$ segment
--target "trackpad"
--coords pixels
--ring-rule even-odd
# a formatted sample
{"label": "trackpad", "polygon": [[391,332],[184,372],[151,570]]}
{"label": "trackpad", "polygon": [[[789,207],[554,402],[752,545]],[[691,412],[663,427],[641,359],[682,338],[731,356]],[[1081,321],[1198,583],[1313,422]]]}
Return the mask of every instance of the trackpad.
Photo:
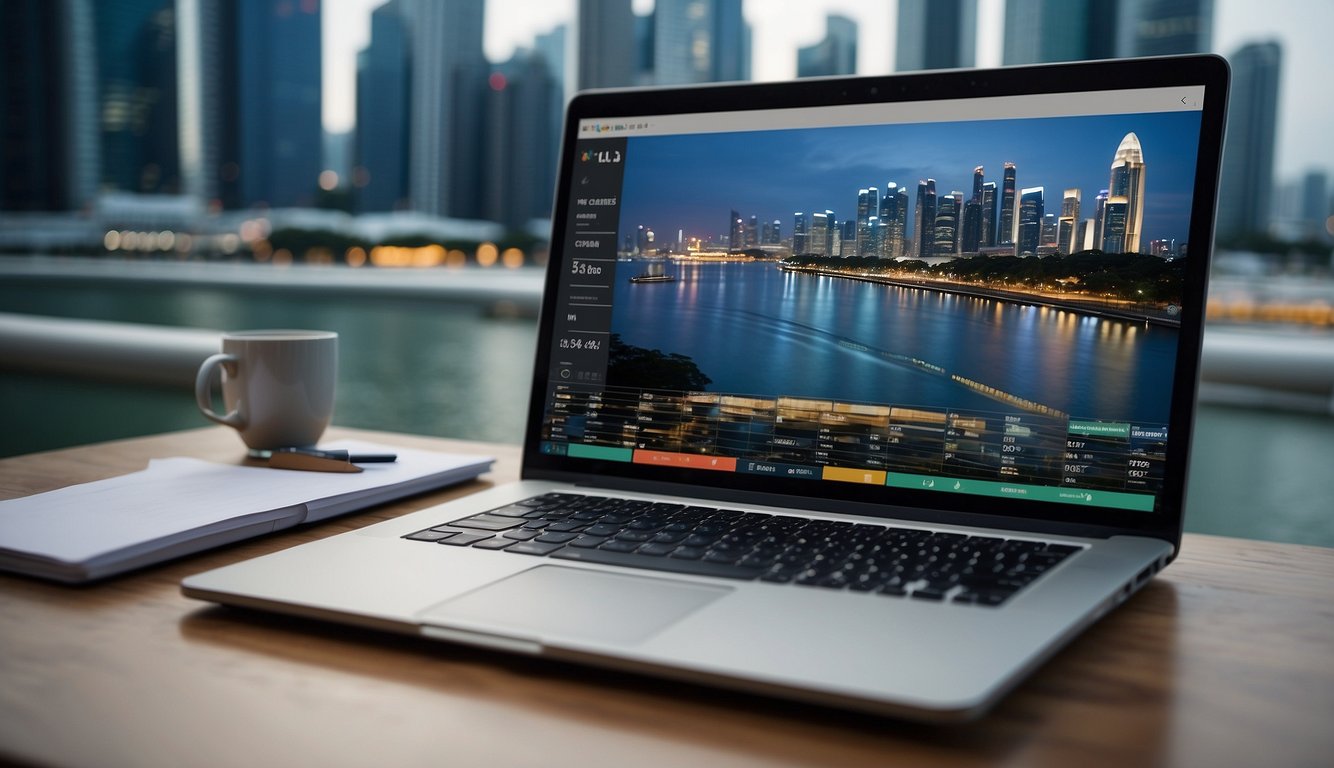
{"label": "trackpad", "polygon": [[549,565],[541,565],[431,607],[420,616],[423,623],[505,633],[521,639],[542,640],[564,638],[615,644],[636,644],[733,590],[729,587]]}

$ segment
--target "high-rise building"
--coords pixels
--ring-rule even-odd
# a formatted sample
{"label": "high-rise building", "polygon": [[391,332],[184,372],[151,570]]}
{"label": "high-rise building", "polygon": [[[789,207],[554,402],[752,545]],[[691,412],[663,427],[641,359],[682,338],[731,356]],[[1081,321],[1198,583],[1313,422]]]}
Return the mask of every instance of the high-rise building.
{"label": "high-rise building", "polygon": [[865,187],[858,190],[856,213],[855,214],[855,228],[858,241],[866,242],[869,238],[869,216],[879,212],[869,209],[869,202],[868,191]]}
{"label": "high-rise building", "polygon": [[1045,214],[1044,207],[1044,188],[1040,186],[1021,189],[1020,198],[1018,232],[1016,242],[1016,256],[1036,256],[1041,243],[1042,229]]}
{"label": "high-rise building", "polygon": [[1111,167],[1109,193],[1111,197],[1123,197],[1126,202],[1126,213],[1123,250],[1131,254],[1140,252],[1144,208],[1145,168],[1144,155],[1137,135],[1131,132],[1124,137],[1117,149]]}
{"label": "high-rise building", "polygon": [[896,39],[896,71],[966,67],[975,65],[977,21],[977,0],[899,0]]}
{"label": "high-rise building", "polygon": [[1014,244],[1015,240],[1015,225],[1014,216],[1017,203],[1016,194],[1016,165],[1011,162],[1005,162],[1004,167],[998,226],[994,245]]}
{"label": "high-rise building", "polygon": [[831,252],[830,241],[832,237],[832,231],[830,227],[830,217],[825,213],[818,212],[812,214],[807,249],[810,254],[816,256],[826,256]]}
{"label": "high-rise building", "polygon": [[1120,4],[1117,26],[1117,57],[1149,56],[1208,52],[1212,49],[1213,0],[1126,0]]}
{"label": "high-rise building", "polygon": [[799,48],[797,55],[797,77],[851,75],[856,73],[857,45],[858,28],[855,22],[848,18],[837,14],[829,14],[826,18],[826,34],[822,41],[811,46]]}
{"label": "high-rise building", "polygon": [[[94,6],[98,110],[101,132],[101,188],[137,193],[175,193],[180,191],[175,4],[172,0],[125,0],[115,3],[104,3]],[[319,136],[314,138],[318,153]]]}
{"label": "high-rise building", "polygon": [[943,257],[953,257],[956,253],[959,210],[957,206],[957,197],[952,194],[939,197],[934,222],[934,242],[931,255]]}
{"label": "high-rise building", "polygon": [[880,203],[879,219],[881,230],[879,254],[881,258],[898,259],[904,256],[904,240],[907,209],[907,191],[894,182],[889,182]]}
{"label": "high-rise building", "polygon": [[490,70],[482,51],[484,5],[470,0],[399,0],[410,33],[412,54],[409,137],[411,164],[409,183],[413,209],[434,215],[458,218],[477,218],[481,215],[480,200],[483,121],[477,119]]}
{"label": "high-rise building", "polygon": [[1127,247],[1126,236],[1128,216],[1128,202],[1126,197],[1121,195],[1110,195],[1105,202],[1103,209],[1103,237],[1101,249],[1107,253],[1123,253],[1132,250]]}
{"label": "high-rise building", "polygon": [[81,0],[19,0],[0,4],[0,211],[60,211],[81,209],[93,201],[100,178],[100,142],[93,38],[94,32],[93,8]]}
{"label": "high-rise building", "polygon": [[997,201],[996,186],[995,182],[984,182],[982,191],[981,204],[981,234],[980,247],[990,247],[996,245],[996,237],[995,233],[996,227]]}
{"label": "high-rise building", "polygon": [[1064,255],[1068,255],[1081,249],[1081,243],[1078,237],[1078,227],[1080,220],[1080,200],[1081,194],[1078,188],[1064,190],[1061,213],[1058,222],[1056,243],[1058,251]]}
{"label": "high-rise building", "polygon": [[804,255],[810,252],[806,215],[802,212],[796,212],[794,215],[792,251],[794,255]]}
{"label": "high-rise building", "polygon": [[919,180],[916,199],[913,236],[916,242],[916,252],[917,258],[926,258],[932,255],[935,247],[934,229],[937,212],[936,192],[934,179]]}
{"label": "high-rise building", "polygon": [[758,216],[751,215],[748,220],[745,229],[745,242],[747,247],[755,247],[759,245]]}
{"label": "high-rise building", "polygon": [[980,199],[973,199],[964,203],[960,226],[959,249],[961,253],[977,253],[981,247],[982,231],[982,204]]}
{"label": "high-rise building", "polygon": [[776,218],[768,227],[768,236],[764,238],[764,245],[777,246],[781,244],[781,222]]}
{"label": "high-rise building", "polygon": [[729,234],[728,245],[730,251],[742,251],[746,246],[746,239],[745,222],[740,213],[735,210],[731,210],[729,218]]}
{"label": "high-rise building", "polygon": [[841,226],[839,255],[845,258],[851,258],[864,255],[858,249],[867,245],[874,236],[873,232],[876,216],[869,217],[866,231],[862,233],[857,221],[851,218],[844,221]]}
{"label": "high-rise building", "polygon": [[545,57],[532,50],[518,49],[508,61],[495,67],[489,78],[485,117],[484,167],[480,190],[484,199],[483,218],[503,224],[513,230],[522,229],[535,220],[548,217],[551,212],[556,157],[552,152],[549,122],[543,119],[561,98],[558,86],[547,66]]}
{"label": "high-rise building", "polygon": [[1110,58],[1116,55],[1118,10],[1115,0],[1007,0],[1005,7],[1004,34],[1002,60],[1005,65]]}
{"label": "high-rise building", "polygon": [[1217,233],[1220,240],[1252,233],[1262,233],[1268,230],[1272,199],[1274,148],[1282,51],[1277,41],[1246,44],[1230,57],[1232,73],[1231,93],[1228,106],[1228,125],[1221,168]]}
{"label": "high-rise building", "polygon": [[1105,217],[1105,207],[1109,194],[1109,190],[1103,189],[1097,194],[1094,215],[1094,226],[1090,248],[1099,249],[1103,249]]}
{"label": "high-rise building", "polygon": [[1044,214],[1039,245],[1055,250],[1058,242],[1058,217],[1053,213],[1048,212]]}
{"label": "high-rise building", "polygon": [[292,3],[285,0],[255,0],[234,4],[238,70],[236,98],[236,161],[239,166],[239,203],[243,206],[266,205],[270,207],[313,206],[318,189],[318,178],[323,166],[321,154],[321,12],[317,3]]}
{"label": "high-rise building", "polygon": [[826,221],[825,238],[825,255],[834,255],[835,243],[838,238],[839,227],[839,223],[833,211],[827,209],[824,213]]}
{"label": "high-rise building", "polygon": [[371,12],[370,43],[357,57],[356,127],[352,180],[356,209],[361,212],[388,211],[407,207],[409,200],[408,173],[410,38],[396,0],[392,0]]}
{"label": "high-rise building", "polygon": [[741,0],[657,0],[654,9],[654,79],[657,84],[680,84],[743,80],[750,78],[750,31],[742,16]]}
{"label": "high-rise building", "polygon": [[631,86],[635,84],[636,61],[635,18],[630,0],[579,0],[577,9],[576,36],[574,43],[577,58],[576,71],[578,89]]}

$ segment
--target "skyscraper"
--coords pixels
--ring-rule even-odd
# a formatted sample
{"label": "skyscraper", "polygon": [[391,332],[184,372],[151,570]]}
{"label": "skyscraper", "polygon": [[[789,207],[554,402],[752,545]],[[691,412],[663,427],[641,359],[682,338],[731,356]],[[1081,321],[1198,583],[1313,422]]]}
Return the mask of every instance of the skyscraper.
{"label": "skyscraper", "polygon": [[981,201],[981,247],[990,247],[996,244],[995,230],[996,226],[997,203],[996,186],[995,182],[984,182]]}
{"label": "skyscraper", "polygon": [[811,224],[808,239],[808,251],[811,255],[820,256],[827,256],[831,250],[830,243],[832,236],[832,231],[830,225],[830,217],[825,213],[812,213]]}
{"label": "skyscraper", "polygon": [[271,207],[313,206],[322,165],[321,148],[321,14],[317,3],[291,3],[283,0],[255,0],[235,5],[239,74],[237,80],[236,119],[238,142],[240,205],[267,205]]}
{"label": "skyscraper", "polygon": [[880,258],[898,259],[904,255],[904,241],[907,207],[907,194],[905,189],[890,181],[880,202],[879,220],[881,229],[880,246]]}
{"label": "skyscraper", "polygon": [[809,253],[809,247],[806,215],[802,212],[795,212],[794,217],[792,251],[794,255],[803,255]]}
{"label": "skyscraper", "polygon": [[746,240],[745,223],[740,213],[735,210],[731,210],[729,218],[729,238],[728,240],[729,250],[733,252],[743,250],[746,244]]}
{"label": "skyscraper", "polygon": [[1137,136],[1132,132],[1125,136],[1118,147],[1111,166],[1109,193],[1112,198],[1121,197],[1126,201],[1125,225],[1123,247],[1124,251],[1130,253],[1140,253],[1143,216],[1145,181],[1145,162],[1143,152]]}
{"label": "skyscraper", "polygon": [[[101,134],[101,187],[107,189],[139,193],[175,193],[180,191],[175,4],[170,0],[126,0],[116,3],[103,3],[94,7],[96,64]],[[313,139],[318,148],[319,134]]]}
{"label": "skyscraper", "polygon": [[1016,165],[1011,162],[1005,162],[1004,167],[1000,207],[995,245],[1013,244],[1015,240],[1014,215],[1016,204]]}
{"label": "skyscraper", "polygon": [[1044,216],[1044,188],[1039,186],[1021,189],[1020,200],[1018,231],[1016,243],[1016,256],[1036,256],[1041,239]]}
{"label": "skyscraper", "polygon": [[1005,65],[1110,58],[1116,55],[1118,10],[1114,0],[1006,0],[1002,61]]}
{"label": "skyscraper", "polygon": [[918,258],[926,258],[932,255],[935,247],[934,229],[937,212],[935,179],[919,180],[916,199],[913,236],[916,241],[916,254]]}
{"label": "skyscraper", "polygon": [[372,11],[369,45],[357,55],[357,112],[352,185],[355,192],[355,208],[361,212],[386,211],[406,207],[408,200],[409,73],[410,69],[409,35],[395,0],[390,1]]}
{"label": "skyscraper", "polygon": [[477,218],[480,214],[482,120],[476,120],[489,71],[482,49],[483,17],[484,5],[470,0],[399,0],[410,33],[412,54],[409,141],[412,163],[408,179],[413,209],[434,215],[461,218]]}
{"label": "skyscraper", "polygon": [[901,71],[975,66],[977,14],[977,0],[899,0],[896,39],[896,71]]}
{"label": "skyscraper", "polygon": [[1090,247],[1097,249],[1103,249],[1105,218],[1105,207],[1109,194],[1109,190],[1103,189],[1097,194],[1093,222],[1092,243]]}
{"label": "skyscraper", "polygon": [[550,216],[556,161],[549,136],[550,124],[546,119],[553,102],[560,103],[560,92],[543,56],[532,50],[518,49],[508,61],[496,66],[489,78],[485,114],[484,170],[480,190],[484,199],[483,218],[503,224],[513,230],[520,230],[534,220]]}
{"label": "skyscraper", "polygon": [[829,14],[826,18],[826,35],[819,43],[798,49],[797,58],[797,77],[849,75],[856,73],[857,45],[857,24],[849,18],[835,14]]}
{"label": "skyscraper", "polygon": [[1212,49],[1213,0],[1126,0],[1121,3],[1117,23],[1118,39],[1116,55],[1122,57],[1147,56],[1206,52]]}
{"label": "skyscraper", "polygon": [[1221,169],[1217,234],[1220,240],[1252,233],[1264,233],[1268,227],[1272,201],[1274,148],[1282,51],[1277,41],[1246,44],[1229,58],[1232,70],[1231,96],[1228,106],[1228,126]]}
{"label": "skyscraper", "polygon": [[1078,238],[1078,227],[1080,220],[1080,189],[1065,189],[1063,198],[1061,214],[1058,221],[1057,242],[1057,249],[1061,254],[1066,255],[1080,250],[1082,246]]}
{"label": "skyscraper", "polygon": [[69,1],[27,0],[0,4],[0,210],[56,211],[81,209],[93,200],[100,177],[100,150],[92,10],[86,3]]}
{"label": "skyscraper", "polygon": [[630,0],[578,0],[575,47],[577,59],[577,89],[630,86],[635,84],[635,17]]}
{"label": "skyscraper", "polygon": [[951,257],[955,255],[956,251],[958,219],[959,214],[956,195],[950,194],[938,198],[936,215],[934,221],[934,243],[931,255],[942,257]]}
{"label": "skyscraper", "polygon": [[1130,251],[1126,243],[1126,239],[1128,202],[1126,197],[1121,195],[1110,195],[1103,207],[1103,237],[1101,249],[1107,253],[1121,253]]}
{"label": "skyscraper", "polygon": [[654,9],[654,79],[659,84],[681,84],[750,79],[750,33],[741,12],[741,0],[657,0]]}

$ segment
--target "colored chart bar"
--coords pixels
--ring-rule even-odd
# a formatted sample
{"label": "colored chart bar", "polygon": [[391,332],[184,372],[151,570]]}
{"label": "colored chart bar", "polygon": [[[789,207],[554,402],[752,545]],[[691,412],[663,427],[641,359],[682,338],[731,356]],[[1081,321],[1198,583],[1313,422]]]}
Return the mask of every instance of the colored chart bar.
{"label": "colored chart bar", "polygon": [[571,443],[568,448],[568,456],[578,458],[587,458],[626,462],[631,461],[633,453],[631,449]]}
{"label": "colored chart bar", "polygon": [[633,463],[663,466],[669,466],[721,471],[736,472],[737,462],[735,458],[705,455],[639,450],[634,450],[633,455]]}
{"label": "colored chart bar", "polygon": [[823,480],[880,485],[885,485],[888,472],[883,471],[836,467],[824,467],[822,475]]}

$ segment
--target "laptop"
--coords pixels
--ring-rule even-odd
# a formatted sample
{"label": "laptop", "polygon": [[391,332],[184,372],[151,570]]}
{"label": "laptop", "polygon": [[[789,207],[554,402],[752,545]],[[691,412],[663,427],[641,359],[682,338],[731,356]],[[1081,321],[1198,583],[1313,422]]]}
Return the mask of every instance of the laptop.
{"label": "laptop", "polygon": [[1133,593],[1176,557],[1180,542],[1229,70],[1220,57],[1196,56],[873,77],[580,93],[568,105],[520,480],[367,527],[186,578],[182,589],[190,597],[907,718],[946,721],[977,717],[1062,646]]}

